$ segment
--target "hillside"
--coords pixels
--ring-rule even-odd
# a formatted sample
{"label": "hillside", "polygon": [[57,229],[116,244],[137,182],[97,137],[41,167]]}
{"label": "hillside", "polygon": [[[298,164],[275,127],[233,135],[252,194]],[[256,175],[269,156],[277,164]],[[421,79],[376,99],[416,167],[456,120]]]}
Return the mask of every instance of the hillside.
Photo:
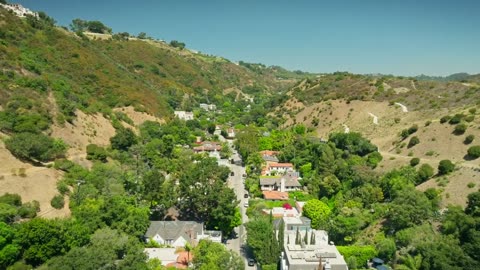
{"label": "hillside", "polygon": [[[448,159],[458,164],[460,168],[444,185],[444,205],[451,203],[464,205],[466,196],[472,190],[466,186],[471,182],[480,185],[480,164],[478,160],[471,160],[466,156],[469,146],[479,144],[476,138],[470,145],[465,143],[466,136],[471,135],[480,139],[480,120],[477,112],[480,98],[480,89],[477,85],[456,81],[419,81],[411,78],[395,77],[378,77],[340,73],[321,76],[314,80],[304,80],[287,92],[289,99],[270,114],[283,119],[283,128],[299,124],[303,124],[316,132],[319,137],[327,138],[332,131],[341,132],[359,132],[363,134],[379,147],[384,159],[378,169],[385,171],[408,164],[413,157],[417,157],[436,168],[440,160]],[[441,118],[448,116],[453,117],[456,113],[464,116],[459,123],[464,123],[468,129],[461,134],[453,132],[457,124],[440,123]],[[400,138],[400,132],[414,125],[418,125],[418,131],[404,139]],[[412,147],[406,147],[412,136],[418,137],[420,143]],[[431,187],[438,185],[438,179],[422,185]]]}
{"label": "hillside", "polygon": [[[110,139],[120,127],[132,128],[138,135],[138,126],[147,120],[163,123],[172,118],[174,109],[191,110],[198,107],[199,103],[214,103],[223,111],[223,105],[250,98],[262,108],[261,103],[274,93],[287,89],[305,74],[292,72],[278,67],[258,67],[254,64],[243,63],[239,65],[220,57],[207,55],[173,47],[162,41],[135,38],[119,39],[114,36],[89,33],[73,33],[52,24],[53,20],[47,16],[19,18],[0,7],[0,138],[4,140],[14,135],[23,133],[44,134],[63,141],[68,147],[65,157],[89,169],[93,163],[86,159],[86,146],[91,143],[105,148],[110,145]],[[42,213],[49,210],[49,216],[64,216],[65,212],[57,211],[50,206],[50,200],[56,192],[57,180],[62,177],[62,172],[28,160],[18,160],[1,144],[0,155],[7,161],[0,165],[3,183],[0,188],[0,193],[16,193],[29,200],[39,200]],[[226,122],[243,115],[231,108],[237,114],[224,117]],[[18,177],[13,170],[26,169],[26,177]],[[242,101],[240,106],[246,106],[247,102]]]}

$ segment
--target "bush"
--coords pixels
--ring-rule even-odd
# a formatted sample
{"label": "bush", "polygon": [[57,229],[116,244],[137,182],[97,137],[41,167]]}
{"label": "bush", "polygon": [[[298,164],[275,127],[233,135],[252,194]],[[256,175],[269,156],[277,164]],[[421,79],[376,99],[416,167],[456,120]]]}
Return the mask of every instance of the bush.
{"label": "bush", "polygon": [[444,116],[440,119],[440,123],[443,123],[441,124],[448,122],[451,118],[451,116],[447,115],[448,116]]}
{"label": "bush", "polygon": [[425,122],[425,126],[428,126],[433,122],[429,120]]}
{"label": "bush", "polygon": [[414,167],[420,163],[420,159],[418,158],[413,158],[410,160],[410,164],[413,168]]}
{"label": "bush", "polygon": [[464,144],[470,144],[472,141],[473,143],[473,141],[475,137],[474,135],[469,135],[465,137]]}
{"label": "bush", "polygon": [[422,164],[419,169],[418,171],[418,175],[420,182],[418,183],[417,184],[425,182],[427,180],[434,175],[434,169],[428,164]]}
{"label": "bush", "polygon": [[408,144],[408,148],[410,148],[420,143],[420,141],[417,136],[413,136],[410,140]]}
{"label": "bush", "polygon": [[137,138],[133,131],[131,129],[127,128],[120,128],[122,129],[118,129],[116,135],[111,138],[110,140],[112,148],[114,149],[126,151],[129,147],[133,145],[137,142]]}
{"label": "bush", "polygon": [[474,145],[476,146],[472,146],[467,150],[468,156],[476,159],[476,158],[480,157],[480,145]]}
{"label": "bush", "polygon": [[20,195],[16,194],[13,194],[7,193],[1,196],[0,197],[0,203],[2,203],[14,206],[21,206],[22,204],[22,200]]}
{"label": "bush", "polygon": [[55,208],[56,209],[62,209],[64,206],[65,202],[63,196],[59,194],[58,194],[54,196],[51,201],[51,206]]}
{"label": "bush", "polygon": [[456,125],[454,129],[454,134],[460,135],[464,134],[467,129],[467,125],[465,123],[461,123],[457,125]]}
{"label": "bush", "polygon": [[438,166],[438,172],[440,175],[444,175],[449,173],[453,171],[455,169],[455,165],[449,160],[441,160]]}
{"label": "bush", "polygon": [[457,124],[461,122],[461,121],[464,117],[464,115],[462,114],[455,114],[449,121],[450,124]]}
{"label": "bush", "polygon": [[475,118],[475,116],[473,115],[469,115],[465,117],[465,121],[468,122],[473,122],[473,121]]}
{"label": "bush", "polygon": [[90,144],[86,146],[87,156],[87,160],[96,160],[104,162],[108,161],[107,160],[107,154],[106,150],[102,147],[100,147],[95,144]]}
{"label": "bush", "polygon": [[24,204],[19,208],[18,213],[22,218],[34,218],[40,210],[40,206],[39,202],[34,200],[35,201],[29,202]]}
{"label": "bush", "polygon": [[62,140],[58,139],[53,139],[43,134],[24,133],[14,134],[14,135],[5,141],[6,147],[10,152],[18,158],[23,159],[34,161],[39,161],[43,162],[50,161],[58,157],[63,157],[66,151],[67,146]]}
{"label": "bush", "polygon": [[60,193],[62,195],[68,194],[70,191],[68,184],[64,181],[61,181],[57,183],[57,189]]}
{"label": "bush", "polygon": [[472,114],[475,114],[476,112],[476,108],[472,108],[470,110],[469,108],[469,112]]}

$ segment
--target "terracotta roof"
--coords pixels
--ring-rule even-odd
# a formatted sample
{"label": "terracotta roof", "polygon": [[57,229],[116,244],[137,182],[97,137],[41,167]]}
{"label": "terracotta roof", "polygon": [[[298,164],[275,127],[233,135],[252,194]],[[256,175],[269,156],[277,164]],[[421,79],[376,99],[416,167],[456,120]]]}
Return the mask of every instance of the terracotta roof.
{"label": "terracotta roof", "polygon": [[281,152],[277,151],[267,150],[262,150],[264,151],[260,151],[260,154],[263,156],[275,156],[279,154]]}
{"label": "terracotta roof", "polygon": [[265,200],[287,200],[289,199],[288,194],[287,192],[273,191],[264,191],[262,192]]}
{"label": "terracotta roof", "polygon": [[291,163],[283,163],[269,162],[268,167],[293,167],[293,164]]}
{"label": "terracotta roof", "polygon": [[197,152],[208,151],[220,151],[222,147],[221,146],[218,142],[214,142],[206,141],[201,143],[201,146],[194,147],[193,150]]}

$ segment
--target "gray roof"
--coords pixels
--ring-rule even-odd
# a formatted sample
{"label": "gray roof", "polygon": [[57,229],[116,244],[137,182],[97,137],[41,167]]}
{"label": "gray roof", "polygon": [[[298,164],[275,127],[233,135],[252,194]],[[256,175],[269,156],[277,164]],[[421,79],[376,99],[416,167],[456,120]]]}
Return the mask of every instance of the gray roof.
{"label": "gray roof", "polygon": [[203,228],[203,223],[199,223],[194,221],[151,221],[150,225],[145,235],[148,238],[152,238],[157,234],[161,236],[165,240],[170,239],[174,241],[180,237],[180,236],[184,237],[187,241],[191,242],[191,240],[196,239],[198,234],[202,234]]}
{"label": "gray roof", "polygon": [[264,161],[278,162],[279,161],[277,157],[274,156],[264,155],[262,157]]}
{"label": "gray roof", "polygon": [[268,176],[260,177],[260,185],[263,186],[268,186],[275,185],[280,186],[281,184],[281,179],[284,178],[285,180],[285,187],[301,187],[301,185],[298,181],[296,176],[293,174],[289,174],[291,173],[281,176],[274,177]]}

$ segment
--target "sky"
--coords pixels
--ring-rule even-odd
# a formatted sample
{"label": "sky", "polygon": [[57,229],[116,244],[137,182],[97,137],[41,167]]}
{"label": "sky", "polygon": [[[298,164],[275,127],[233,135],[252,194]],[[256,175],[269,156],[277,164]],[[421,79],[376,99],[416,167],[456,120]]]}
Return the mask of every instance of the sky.
{"label": "sky", "polygon": [[112,28],[114,32],[128,32],[135,35],[143,31],[149,36],[167,41],[176,40],[186,43],[187,48],[224,57],[233,61],[242,61],[281,66],[291,70],[328,73],[338,71],[366,74],[377,73],[411,76],[421,74],[443,76],[459,72],[480,73],[480,1],[476,0],[318,0],[133,0],[86,0],[80,1],[58,0],[9,0],[10,3],[19,3],[35,11],[44,11],[61,25],[68,26],[73,19],[98,20]]}

